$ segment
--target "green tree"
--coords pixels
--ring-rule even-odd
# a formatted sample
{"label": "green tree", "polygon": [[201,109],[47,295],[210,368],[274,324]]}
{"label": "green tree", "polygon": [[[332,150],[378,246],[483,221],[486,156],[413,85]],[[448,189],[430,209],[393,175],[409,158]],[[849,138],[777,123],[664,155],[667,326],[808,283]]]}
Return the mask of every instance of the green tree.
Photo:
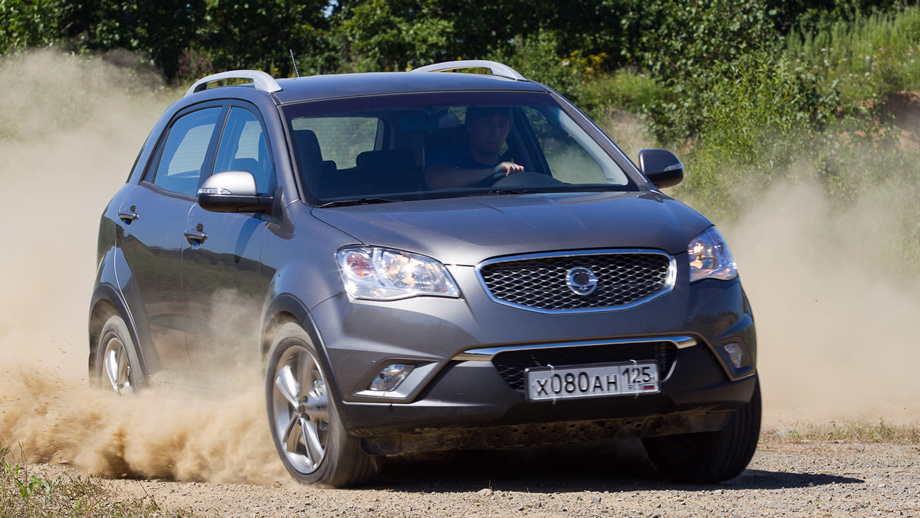
{"label": "green tree", "polygon": [[62,26],[63,36],[71,46],[81,49],[106,51],[116,49],[123,49],[143,53],[168,77],[175,77],[180,58],[189,47],[194,35],[195,28],[202,18],[204,11],[204,0],[134,0],[130,1],[98,0],[91,2],[77,2],[71,3],[66,25]]}
{"label": "green tree", "polygon": [[297,59],[311,62],[328,52],[327,35],[329,23],[322,10],[328,5],[328,0],[281,0],[241,1],[207,0],[204,18],[197,31],[196,42],[217,69],[258,68],[275,75],[284,77],[293,75],[292,50]]}
{"label": "green tree", "polygon": [[0,0],[0,53],[24,50],[31,47],[52,45],[62,40],[66,29],[66,20],[71,19],[74,6],[65,0]]}
{"label": "green tree", "polygon": [[453,22],[440,17],[440,12],[436,1],[414,2],[410,4],[380,0],[369,0],[341,6],[333,15],[335,26],[331,41],[339,50],[342,65],[345,69],[355,71],[393,71],[426,64],[433,61],[443,60],[454,36]]}

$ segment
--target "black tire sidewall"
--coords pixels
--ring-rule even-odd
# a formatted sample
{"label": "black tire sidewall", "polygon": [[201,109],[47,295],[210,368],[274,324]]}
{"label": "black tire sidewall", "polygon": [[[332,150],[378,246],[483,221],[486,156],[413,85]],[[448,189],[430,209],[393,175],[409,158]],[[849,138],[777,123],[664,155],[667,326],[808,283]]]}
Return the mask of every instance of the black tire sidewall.
{"label": "black tire sidewall", "polygon": [[[643,440],[647,453],[663,477],[672,481],[704,484],[721,482],[733,478],[743,472],[755,453],[760,434],[762,405],[760,388],[758,379],[750,402],[730,416],[726,427],[721,431],[648,438]],[[675,450],[689,451],[695,449],[690,455],[679,458],[675,455]]]}
{"label": "black tire sidewall", "polygon": [[97,387],[112,390],[110,381],[105,371],[105,354],[107,343],[113,335],[120,340],[127,354],[131,371],[130,380],[135,393],[142,389],[145,381],[141,368],[136,347],[124,319],[118,315],[112,315],[106,322],[101,330],[96,348],[95,372],[93,374]]}

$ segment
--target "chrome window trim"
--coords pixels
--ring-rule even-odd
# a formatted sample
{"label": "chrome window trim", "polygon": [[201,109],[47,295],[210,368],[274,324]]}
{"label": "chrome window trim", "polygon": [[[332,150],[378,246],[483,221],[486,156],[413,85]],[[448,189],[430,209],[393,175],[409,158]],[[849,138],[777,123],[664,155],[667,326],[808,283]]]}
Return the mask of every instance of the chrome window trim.
{"label": "chrome window trim", "polygon": [[[565,314],[588,313],[626,310],[648,302],[669,293],[675,287],[677,275],[677,266],[676,259],[671,255],[661,250],[653,249],[600,249],[598,250],[587,250],[541,253],[506,256],[489,259],[480,263],[476,267],[476,274],[481,287],[492,301],[503,305],[534,312],[546,314]],[[663,289],[653,294],[624,305],[593,308],[565,309],[541,309],[510,302],[497,298],[488,287],[482,274],[481,269],[491,264],[526,260],[597,255],[626,255],[628,254],[653,254],[667,257],[669,261],[668,274]]]}
{"label": "chrome window trim", "polygon": [[677,349],[683,349],[698,345],[698,340],[690,336],[680,336],[671,336],[625,339],[603,340],[575,342],[567,342],[551,344],[534,344],[477,348],[469,349],[457,354],[450,359],[454,361],[491,361],[498,354],[512,351],[525,351],[596,346],[653,343],[664,342],[672,342]]}

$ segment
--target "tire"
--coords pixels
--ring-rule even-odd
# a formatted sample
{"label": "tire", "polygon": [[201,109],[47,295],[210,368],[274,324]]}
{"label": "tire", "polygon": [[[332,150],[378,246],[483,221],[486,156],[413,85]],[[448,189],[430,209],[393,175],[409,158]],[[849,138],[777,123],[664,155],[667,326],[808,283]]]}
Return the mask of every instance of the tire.
{"label": "tire", "polygon": [[134,342],[123,319],[116,315],[110,317],[103,326],[96,349],[95,371],[93,374],[99,387],[110,389],[121,395],[132,395],[137,393],[142,389],[143,377]]}
{"label": "tire", "polygon": [[307,333],[298,324],[288,323],[281,327],[273,342],[267,363],[265,391],[270,430],[276,450],[289,473],[299,482],[341,488],[361,485],[376,475],[379,469],[378,459],[367,454],[361,449],[360,441],[346,432],[340,419],[334,395],[327,385],[328,377],[320,361],[316,349]]}
{"label": "tire", "polygon": [[647,438],[642,440],[646,451],[661,475],[666,479],[677,482],[710,484],[732,479],[744,471],[754,454],[760,434],[761,416],[761,394],[758,380],[751,401],[742,408],[731,415],[728,425],[721,431]]}

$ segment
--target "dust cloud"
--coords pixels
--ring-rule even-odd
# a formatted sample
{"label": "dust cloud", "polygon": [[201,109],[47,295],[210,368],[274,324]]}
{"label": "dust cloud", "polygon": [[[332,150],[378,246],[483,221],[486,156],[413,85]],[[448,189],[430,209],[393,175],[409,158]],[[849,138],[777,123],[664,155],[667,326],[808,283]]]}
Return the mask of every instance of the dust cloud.
{"label": "dust cloud", "polygon": [[129,55],[109,55],[102,58],[87,58],[46,51],[4,58],[0,63],[0,203],[8,217],[0,227],[3,246],[0,264],[0,437],[17,461],[69,463],[94,474],[224,482],[269,482],[289,480],[273,448],[266,423],[262,385],[256,376],[240,377],[233,393],[182,392],[163,385],[130,398],[89,387],[87,379],[87,322],[89,299],[94,277],[98,222],[104,206],[126,179],[143,141],[160,114],[183,92],[167,91],[158,77],[146,71]]}
{"label": "dust cloud", "polygon": [[[124,55],[95,58],[69,56],[49,51],[5,58],[0,63],[0,202],[8,217],[0,227],[3,246],[0,263],[0,437],[16,457],[32,462],[68,462],[91,473],[223,482],[271,482],[288,480],[269,440],[260,380],[243,380],[235,393],[188,395],[165,385],[128,398],[87,386],[87,307],[93,280],[98,219],[106,202],[125,180],[144,138],[165,107],[179,95]],[[879,234],[872,229],[885,223],[884,204],[867,201],[842,214],[833,211],[818,187],[806,184],[773,187],[735,226],[725,229],[756,313],[767,426],[833,418],[916,422],[920,376],[913,374],[920,352],[911,339],[920,335],[920,293],[916,280],[888,279],[876,270],[865,250]]]}
{"label": "dust cloud", "polygon": [[914,424],[920,422],[920,377],[916,374],[920,351],[915,342],[920,333],[920,279],[900,277],[883,269],[886,250],[902,236],[892,233],[898,201],[916,202],[915,193],[889,193],[867,192],[846,208],[833,207],[819,185],[807,181],[773,186],[735,226],[726,231],[746,289],[753,306],[757,328],[765,420],[768,425],[791,426],[797,423],[836,420],[883,421],[893,424]]}

